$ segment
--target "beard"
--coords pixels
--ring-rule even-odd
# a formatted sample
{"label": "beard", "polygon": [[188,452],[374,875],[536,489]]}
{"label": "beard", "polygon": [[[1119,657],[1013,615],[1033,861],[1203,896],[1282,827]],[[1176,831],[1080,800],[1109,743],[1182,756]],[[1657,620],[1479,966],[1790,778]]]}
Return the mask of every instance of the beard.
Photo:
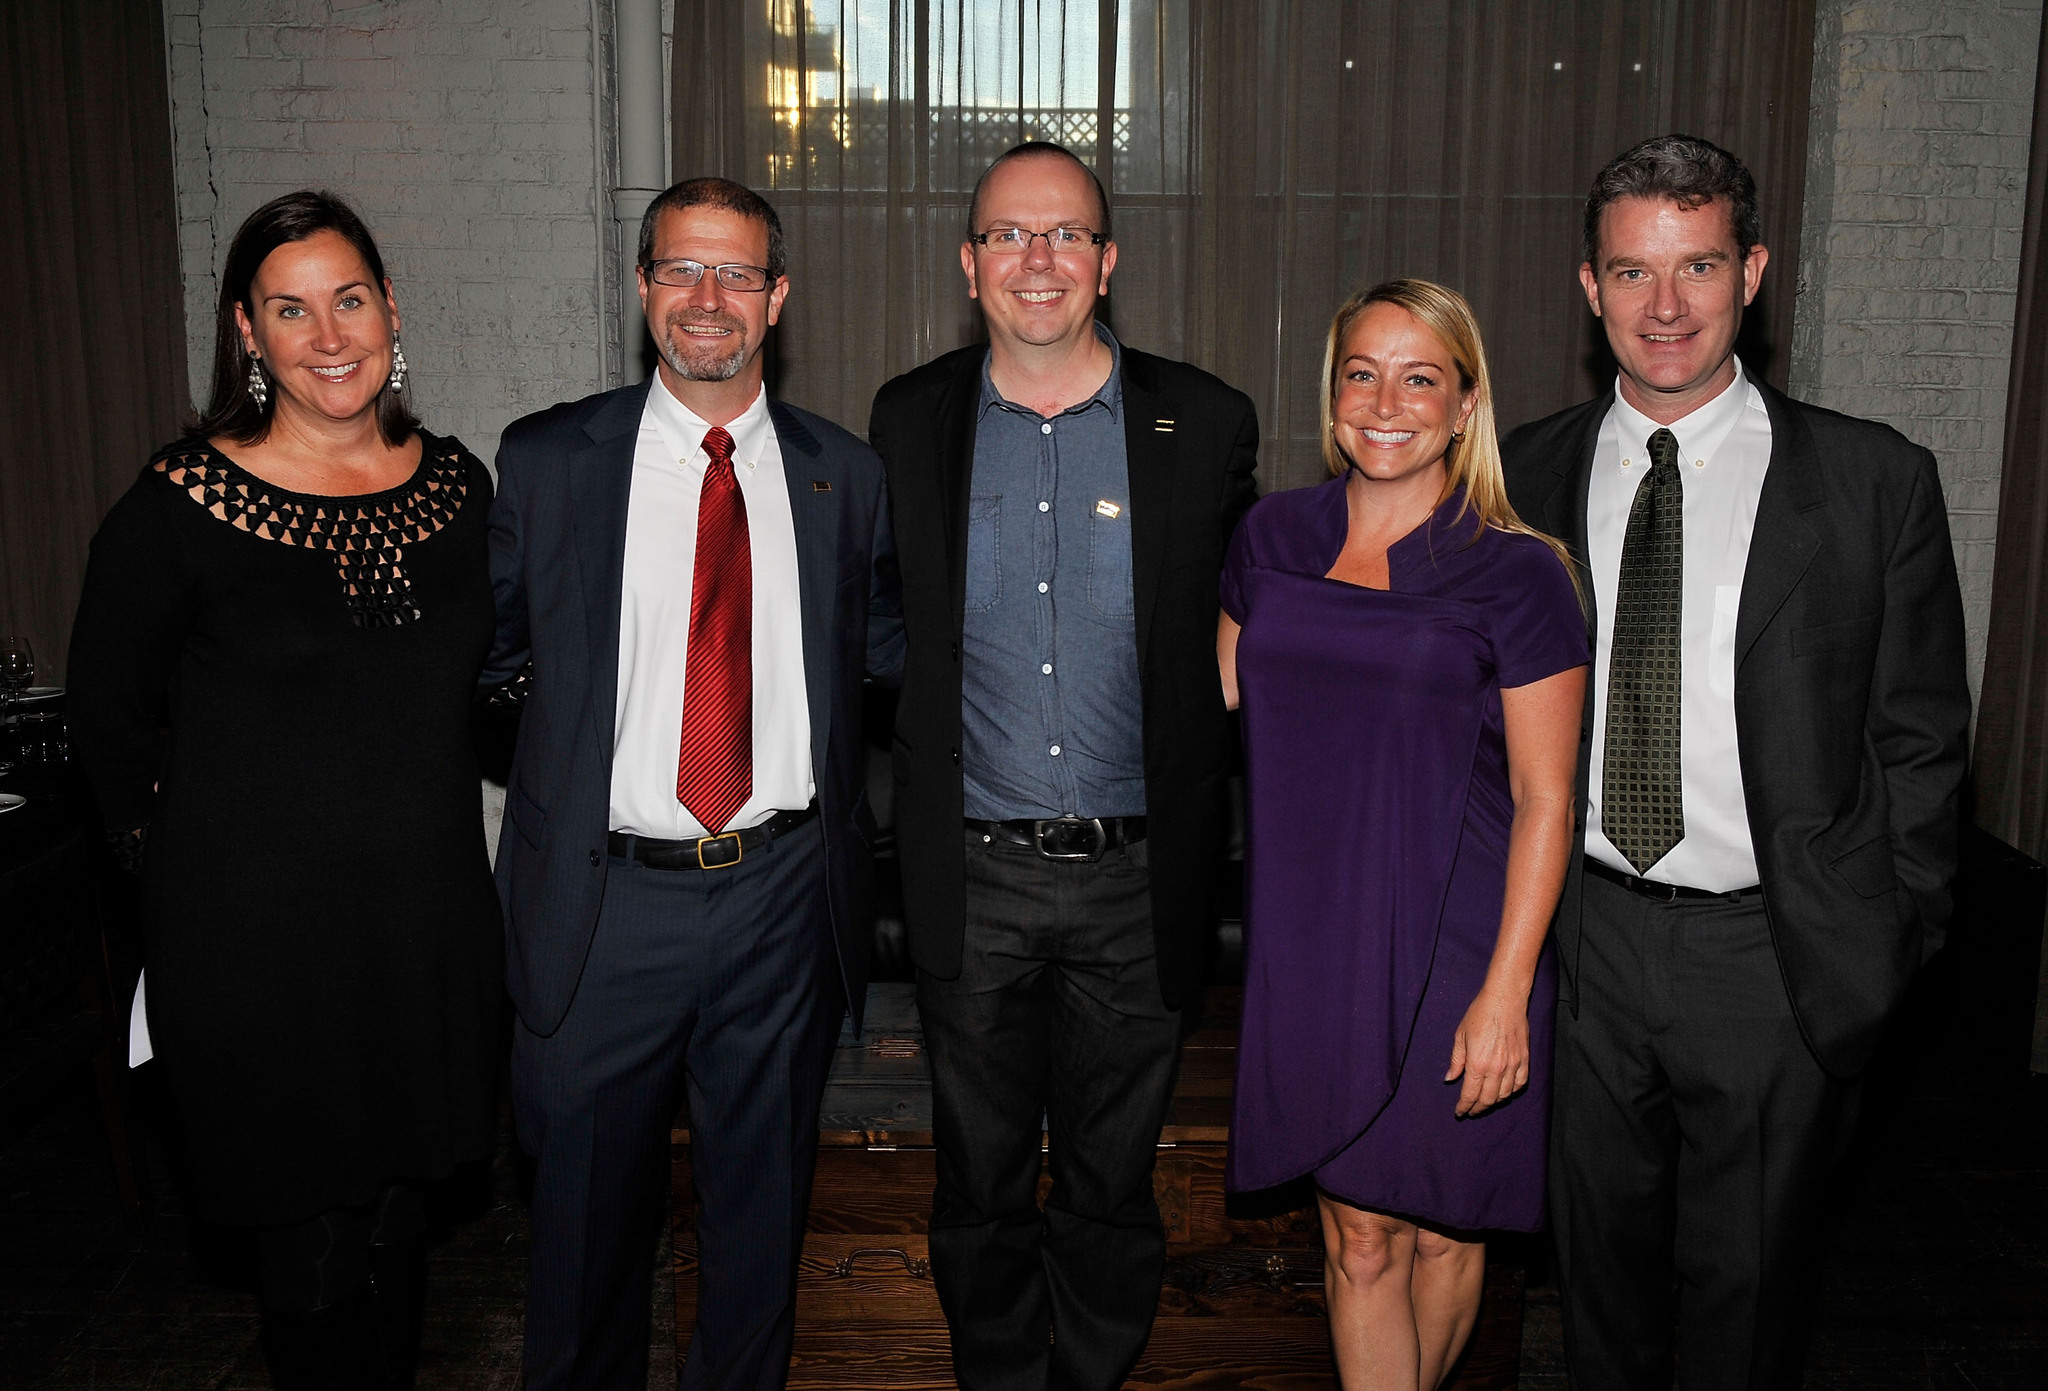
{"label": "beard", "polygon": [[[744,365],[749,351],[745,324],[735,316],[723,314],[694,315],[677,312],[669,315],[657,340],[657,347],[665,363],[683,379],[698,381],[726,381],[736,376]],[[684,330],[686,325],[708,325],[730,330],[732,338],[707,342],[692,339]]]}

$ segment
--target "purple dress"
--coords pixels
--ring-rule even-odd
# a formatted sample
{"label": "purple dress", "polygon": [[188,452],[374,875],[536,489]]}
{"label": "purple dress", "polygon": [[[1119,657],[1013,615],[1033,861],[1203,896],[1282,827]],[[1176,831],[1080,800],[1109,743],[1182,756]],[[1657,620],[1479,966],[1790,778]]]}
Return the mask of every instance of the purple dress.
{"label": "purple dress", "polygon": [[1475,1120],[1453,1116],[1460,1083],[1444,1083],[1456,1028],[1482,984],[1499,931],[1512,809],[1499,693],[1589,662],[1587,633],[1569,574],[1539,540],[1456,520],[1462,493],[1388,550],[1391,587],[1383,592],[1325,578],[1347,535],[1345,481],[1265,497],[1238,528],[1221,578],[1222,606],[1243,628],[1236,653],[1248,778],[1246,984],[1230,1163],[1231,1187],[1251,1191],[1311,1174],[1326,1192],[1360,1206],[1454,1229],[1538,1230],[1542,1224],[1555,964],[1546,946],[1530,999],[1531,1080],[1522,1094]]}

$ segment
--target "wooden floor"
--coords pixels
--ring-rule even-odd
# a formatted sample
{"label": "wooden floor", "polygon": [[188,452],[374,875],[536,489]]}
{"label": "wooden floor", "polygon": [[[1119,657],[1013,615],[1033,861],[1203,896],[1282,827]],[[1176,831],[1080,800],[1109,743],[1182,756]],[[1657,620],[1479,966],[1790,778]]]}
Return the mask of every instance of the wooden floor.
{"label": "wooden floor", "polygon": [[[1935,1030],[1954,1027],[1954,1013],[1920,1021],[1898,1039],[1870,1100],[1854,1173],[1842,1193],[1842,1227],[1828,1275],[1806,1385],[1826,1391],[1938,1388],[1944,1391],[2035,1391],[2048,1384],[2048,1080],[1972,1060],[1972,1048]],[[148,1115],[157,1219],[144,1237],[123,1229],[93,1109],[87,1099],[58,1105],[0,1142],[0,1389],[260,1388],[266,1386],[247,1254],[220,1233],[197,1230],[182,1216],[158,1110]],[[516,1388],[527,1224],[507,1132],[495,1168],[441,1197],[430,1271],[432,1301],[422,1385],[429,1388]],[[1528,1288],[1519,1385],[1532,1391],[1565,1387],[1556,1303],[1539,1258]],[[657,1275],[651,1345],[673,1347],[664,1319],[666,1253],[649,1250]],[[649,1386],[673,1386],[673,1366],[657,1360]],[[841,1365],[832,1384],[858,1389],[859,1378]]]}

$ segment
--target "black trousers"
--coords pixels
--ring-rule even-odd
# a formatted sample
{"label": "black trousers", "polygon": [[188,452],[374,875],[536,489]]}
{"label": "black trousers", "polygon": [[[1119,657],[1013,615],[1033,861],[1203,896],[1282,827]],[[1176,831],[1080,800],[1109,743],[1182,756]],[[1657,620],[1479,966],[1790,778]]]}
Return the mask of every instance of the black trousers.
{"label": "black trousers", "polygon": [[1550,1183],[1569,1371],[1576,1391],[1671,1387],[1693,1390],[1796,1387],[1822,1250],[1821,1198],[1836,1171],[1852,1117],[1856,1087],[1824,1073],[1799,1035],[1760,899],[1656,902],[1588,874],[1578,972],[1579,1013],[1560,1008],[1557,1021]]}
{"label": "black trousers", "polygon": [[524,1370],[532,1391],[643,1391],[647,1379],[651,1267],[670,1127],[685,1086],[691,1115],[701,1297],[681,1386],[777,1391],[786,1380],[793,1328],[794,1281],[816,1153],[818,1109],[844,1002],[826,902],[822,833],[815,820],[726,870],[666,872],[614,857],[590,953],[569,1013],[556,1033],[543,1037],[515,1024],[512,1067],[518,1138],[536,1162]]}
{"label": "black trousers", "polygon": [[[956,1376],[963,1391],[1035,1391],[1119,1387],[1146,1342],[1163,1275],[1164,1233],[1152,1191],[1151,1170],[1176,1067],[1179,1015],[1161,1002],[1152,933],[1147,843],[1112,850],[1096,863],[1060,862],[967,831],[967,925],[962,971],[950,981],[919,973],[918,1000],[934,1081],[937,1175],[930,1235],[933,1277],[951,1329]],[[1042,1133],[1049,1137],[1052,1185],[1042,1213],[1037,1202]]]}

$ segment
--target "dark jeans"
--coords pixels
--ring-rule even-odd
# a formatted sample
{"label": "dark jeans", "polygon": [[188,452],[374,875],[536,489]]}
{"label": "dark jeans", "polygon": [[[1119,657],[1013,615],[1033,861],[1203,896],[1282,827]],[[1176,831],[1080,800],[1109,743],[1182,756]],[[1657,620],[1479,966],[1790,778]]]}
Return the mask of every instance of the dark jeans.
{"label": "dark jeans", "polygon": [[822,834],[815,820],[727,870],[666,872],[614,857],[590,953],[568,1015],[554,1034],[541,1037],[515,1022],[512,1067],[517,1134],[536,1162],[524,1367],[530,1391],[618,1391],[647,1385],[651,1262],[672,1120],[686,1086],[691,1120],[701,1295],[681,1387],[779,1391],[786,1379],[793,1331],[795,1271],[812,1181],[821,1093],[845,1004],[827,913]]}
{"label": "dark jeans", "polygon": [[[967,926],[961,974],[950,981],[919,973],[918,999],[934,1080],[937,1176],[930,1236],[933,1277],[951,1328],[956,1375],[964,1391],[1116,1388],[1144,1349],[1161,1284],[1165,1239],[1150,1182],[1158,1135],[1174,1082],[1179,1016],[1160,997],[1149,907],[1148,845],[1142,841],[1090,863],[1059,862],[967,832]],[[1042,1121],[1049,1140],[1052,1185],[1044,1211],[1037,1205]]]}
{"label": "dark jeans", "polygon": [[1686,1391],[1796,1386],[1821,1252],[1820,1201],[1847,1134],[1856,1088],[1823,1072],[1799,1035],[1761,901],[1694,900],[1660,904],[1588,875],[1578,976],[1579,1014],[1558,1010],[1550,1181],[1569,1371],[1580,1391],[1670,1387],[1674,1370]]}

